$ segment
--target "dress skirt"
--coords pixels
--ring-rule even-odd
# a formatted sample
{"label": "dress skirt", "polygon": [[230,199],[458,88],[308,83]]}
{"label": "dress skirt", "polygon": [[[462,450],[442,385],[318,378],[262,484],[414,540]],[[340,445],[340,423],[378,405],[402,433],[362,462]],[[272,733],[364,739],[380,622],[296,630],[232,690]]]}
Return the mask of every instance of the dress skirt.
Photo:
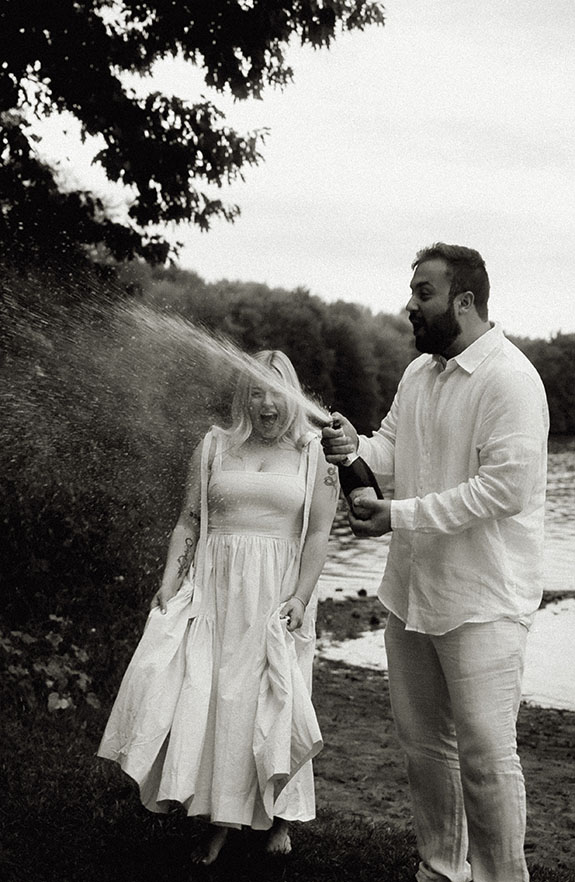
{"label": "dress skirt", "polygon": [[207,534],[200,586],[191,574],[168,604],[165,616],[156,608],[150,613],[145,631],[125,674],[98,751],[99,755],[115,761],[138,783],[143,804],[153,812],[166,812],[176,803],[182,804],[189,815],[207,817],[213,824],[269,829],[275,816],[304,822],[315,817],[312,759],[323,745],[311,697],[311,677],[315,640],[315,602],[310,603],[301,630],[290,634],[280,616],[281,603],[293,593],[299,564],[300,537],[230,532],[220,529]]}

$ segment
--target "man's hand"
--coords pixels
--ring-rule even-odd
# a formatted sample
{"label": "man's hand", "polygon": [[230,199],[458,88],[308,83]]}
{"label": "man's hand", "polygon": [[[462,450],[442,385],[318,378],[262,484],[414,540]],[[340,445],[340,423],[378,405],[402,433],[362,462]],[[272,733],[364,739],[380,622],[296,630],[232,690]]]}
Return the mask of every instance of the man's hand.
{"label": "man's hand", "polygon": [[331,463],[336,464],[345,460],[348,455],[353,454],[357,451],[359,441],[357,432],[351,423],[342,415],[336,412],[332,416],[334,421],[340,424],[340,428],[334,428],[331,426],[325,426],[322,430],[322,444],[326,460]]}
{"label": "man's hand", "polygon": [[382,500],[376,499],[370,490],[365,491],[360,489],[353,494],[353,504],[349,514],[349,522],[353,533],[359,537],[371,537],[380,536],[391,531],[391,500]]}

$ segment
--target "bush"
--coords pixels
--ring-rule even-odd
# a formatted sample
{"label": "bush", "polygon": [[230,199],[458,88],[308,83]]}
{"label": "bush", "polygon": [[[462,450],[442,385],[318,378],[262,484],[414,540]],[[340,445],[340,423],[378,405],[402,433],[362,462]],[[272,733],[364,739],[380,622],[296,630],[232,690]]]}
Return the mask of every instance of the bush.
{"label": "bush", "polygon": [[52,615],[44,628],[36,628],[39,636],[18,630],[0,631],[0,666],[4,709],[15,700],[30,709],[43,705],[51,712],[71,709],[84,704],[97,708],[101,703],[93,690],[92,677],[89,672],[89,653],[72,641],[73,633],[71,620]]}
{"label": "bush", "polygon": [[225,394],[214,378],[219,365],[203,362],[198,369],[197,350],[190,342],[189,329],[181,322],[163,319],[135,303],[115,302],[101,292],[67,304],[15,295],[13,290],[4,300],[0,320],[6,343],[4,364],[0,379],[0,403],[4,416],[0,427],[1,513],[4,533],[3,582],[4,618],[12,629],[56,615],[93,625],[103,624],[114,616],[110,603],[127,611],[144,608],[158,581],[170,530],[179,508],[187,461],[195,445],[212,422],[225,420]]}

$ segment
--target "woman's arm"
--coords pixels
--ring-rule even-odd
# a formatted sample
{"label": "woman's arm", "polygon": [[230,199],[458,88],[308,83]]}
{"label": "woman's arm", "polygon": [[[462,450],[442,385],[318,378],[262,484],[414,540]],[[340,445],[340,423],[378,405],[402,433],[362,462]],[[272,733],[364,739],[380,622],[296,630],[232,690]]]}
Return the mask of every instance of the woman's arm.
{"label": "woman's arm", "polygon": [[153,597],[150,608],[159,606],[162,613],[166,612],[167,603],[178,591],[194,559],[195,553],[200,532],[200,473],[202,442],[196,448],[192,456],[188,472],[183,504],[178,520],[171,534],[166,562],[160,587]]}
{"label": "woman's arm", "polygon": [[300,627],[303,621],[305,610],[321,573],[326,559],[328,541],[339,495],[339,486],[336,467],[326,462],[324,457],[320,452],[309,515],[309,521],[302,552],[298,582],[293,596],[282,607],[281,616],[289,616],[288,630],[293,631]]}

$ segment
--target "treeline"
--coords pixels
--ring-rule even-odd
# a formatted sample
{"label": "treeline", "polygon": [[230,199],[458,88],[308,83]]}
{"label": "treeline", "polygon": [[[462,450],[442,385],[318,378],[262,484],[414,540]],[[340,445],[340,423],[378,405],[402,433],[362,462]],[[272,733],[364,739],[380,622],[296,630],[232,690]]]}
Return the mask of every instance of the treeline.
{"label": "treeline", "polygon": [[557,435],[575,435],[575,334],[563,334],[559,333],[549,340],[514,337],[510,336],[514,343],[522,350],[535,366],[541,375],[546,391],[550,413],[550,433]]}
{"label": "treeline", "polygon": [[[122,283],[145,302],[162,310],[170,311],[227,335],[248,352],[263,348],[282,348],[292,359],[305,386],[319,396],[329,408],[344,412],[362,433],[375,429],[389,408],[403,370],[416,355],[411,328],[406,315],[375,314],[368,308],[344,301],[328,304],[301,288],[290,291],[261,284],[235,281],[206,282],[195,273],[177,268],[153,268],[141,263],[132,263],[119,270]],[[506,329],[510,338],[531,360],[543,379],[549,403],[552,434],[575,434],[575,334],[558,334],[549,340],[515,337]]]}

